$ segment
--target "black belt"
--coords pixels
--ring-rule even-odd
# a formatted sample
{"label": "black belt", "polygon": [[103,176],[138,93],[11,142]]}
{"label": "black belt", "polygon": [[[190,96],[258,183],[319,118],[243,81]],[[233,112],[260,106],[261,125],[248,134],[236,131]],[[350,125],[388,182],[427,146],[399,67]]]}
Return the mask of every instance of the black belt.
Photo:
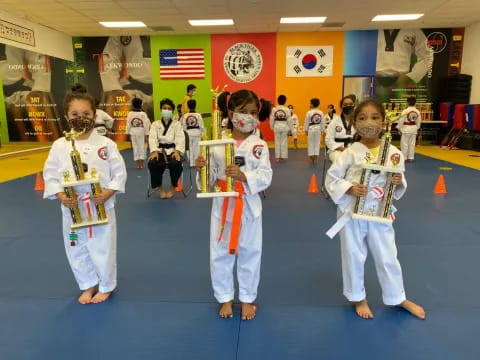
{"label": "black belt", "polygon": [[95,124],[94,126],[95,128],[100,127],[106,127],[106,125],[104,124]]}
{"label": "black belt", "polygon": [[354,142],[353,138],[351,137],[348,137],[344,138],[334,138],[334,141],[337,142],[343,142],[344,146],[345,147],[349,145],[349,144]]}
{"label": "black belt", "polygon": [[163,144],[165,143],[161,143],[157,146],[161,149],[166,149],[175,148],[175,144],[173,143]]}
{"label": "black belt", "polygon": [[280,119],[275,119],[275,121],[287,121],[287,119],[279,118]]}
{"label": "black belt", "polygon": [[195,129],[199,129],[201,127],[197,126],[187,126],[187,130]]}

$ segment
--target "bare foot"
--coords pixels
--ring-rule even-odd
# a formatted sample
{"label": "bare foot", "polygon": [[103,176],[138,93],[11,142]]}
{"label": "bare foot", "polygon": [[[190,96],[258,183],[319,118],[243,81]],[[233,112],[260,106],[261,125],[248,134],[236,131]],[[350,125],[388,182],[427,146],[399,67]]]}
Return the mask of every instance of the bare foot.
{"label": "bare foot", "polygon": [[103,292],[97,292],[93,298],[92,297],[91,303],[97,304],[105,301],[110,297],[111,293],[112,292],[101,293]]}
{"label": "bare foot", "polygon": [[219,311],[219,316],[222,318],[232,318],[233,316],[233,311],[232,307],[233,305],[233,301],[228,301],[230,302],[223,303]]}
{"label": "bare foot", "polygon": [[372,319],[375,317],[374,316],[365,298],[364,300],[357,302],[353,303],[355,304],[355,310],[358,316],[359,316],[365,319]]}
{"label": "bare foot", "polygon": [[87,289],[83,291],[79,298],[78,297],[78,302],[81,304],[87,304],[91,303],[93,297],[97,292],[97,287],[95,286],[92,287]]}
{"label": "bare foot", "polygon": [[166,197],[166,193],[163,188],[159,188],[159,196],[161,199],[165,199]]}
{"label": "bare foot", "polygon": [[257,306],[255,304],[251,303],[241,303],[242,311],[242,320],[252,320],[256,315]]}
{"label": "bare foot", "polygon": [[173,197],[175,192],[173,188],[170,189],[170,190],[166,192],[165,198],[171,198]]}
{"label": "bare foot", "polygon": [[424,308],[416,304],[409,300],[406,300],[399,305],[416,317],[421,319],[425,319],[426,315]]}

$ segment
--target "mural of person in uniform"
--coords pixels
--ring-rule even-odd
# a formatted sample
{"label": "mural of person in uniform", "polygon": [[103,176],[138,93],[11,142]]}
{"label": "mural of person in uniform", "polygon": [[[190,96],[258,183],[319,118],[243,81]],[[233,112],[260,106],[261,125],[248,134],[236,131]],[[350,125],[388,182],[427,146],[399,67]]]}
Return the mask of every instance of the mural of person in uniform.
{"label": "mural of person in uniform", "polygon": [[428,70],[432,68],[433,64],[433,50],[428,46],[427,39],[424,33],[421,29],[387,29],[378,31],[376,76],[377,78],[377,98],[383,102],[388,102],[396,98],[398,99],[402,93],[407,93],[413,89],[420,87],[427,87],[426,77]]}
{"label": "mural of person in uniform", "polygon": [[63,124],[58,114],[58,110],[51,94],[51,82],[52,74],[49,56],[3,44],[0,44],[0,70],[3,81],[3,88],[6,108],[9,137],[11,141],[52,141],[62,136]]}

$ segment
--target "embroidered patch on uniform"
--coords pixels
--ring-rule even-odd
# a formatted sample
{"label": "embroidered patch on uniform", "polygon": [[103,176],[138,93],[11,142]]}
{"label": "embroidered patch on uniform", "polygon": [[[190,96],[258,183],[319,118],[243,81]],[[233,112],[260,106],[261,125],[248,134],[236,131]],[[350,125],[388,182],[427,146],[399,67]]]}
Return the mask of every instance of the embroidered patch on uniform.
{"label": "embroidered patch on uniform", "polygon": [[384,190],[381,188],[377,186],[374,186],[371,191],[372,191],[373,198],[376,200],[380,200],[383,199],[384,195]]}
{"label": "embroidered patch on uniform", "polygon": [[341,132],[342,130],[342,126],[336,126],[335,129],[336,132]]}
{"label": "embroidered patch on uniform", "polygon": [[255,145],[252,151],[255,158],[259,159],[263,151],[264,145]]}
{"label": "embroidered patch on uniform", "polygon": [[194,116],[188,116],[186,119],[186,121],[187,127],[191,128],[195,128],[198,127],[198,121],[196,117]]}
{"label": "embroidered patch on uniform", "polygon": [[316,113],[317,114],[313,114],[311,118],[311,123],[314,124],[320,124],[322,119],[322,116],[320,114]]}
{"label": "embroidered patch on uniform", "polygon": [[391,162],[396,165],[397,164],[399,164],[400,160],[400,155],[399,153],[395,153],[390,156],[390,158]]}
{"label": "embroidered patch on uniform", "polygon": [[107,148],[106,146],[99,148],[97,153],[98,153],[99,158],[103,160],[107,160],[108,155]]}
{"label": "embroidered patch on uniform", "polygon": [[285,111],[280,109],[275,111],[274,116],[275,120],[285,120],[287,119],[287,115]]}
{"label": "embroidered patch on uniform", "polygon": [[415,123],[417,121],[418,117],[418,113],[415,111],[411,111],[407,114],[407,118],[408,122],[413,123]]}
{"label": "embroidered patch on uniform", "polygon": [[142,119],[136,117],[131,120],[131,126],[134,127],[143,127],[143,123]]}

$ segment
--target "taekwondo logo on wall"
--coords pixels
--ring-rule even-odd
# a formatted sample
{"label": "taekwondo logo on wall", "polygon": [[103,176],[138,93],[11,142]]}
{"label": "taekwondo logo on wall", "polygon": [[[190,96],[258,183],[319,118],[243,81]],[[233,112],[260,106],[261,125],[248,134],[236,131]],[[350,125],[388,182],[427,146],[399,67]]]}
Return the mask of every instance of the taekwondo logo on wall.
{"label": "taekwondo logo on wall", "polygon": [[261,54],[257,47],[250,43],[236,43],[229,48],[225,54],[224,59],[224,69],[229,78],[236,82],[243,83],[248,83],[255,79],[261,72],[263,64],[263,59]]}
{"label": "taekwondo logo on wall", "polygon": [[445,34],[441,32],[431,32],[427,37],[427,43],[430,48],[432,48],[434,53],[439,53],[443,51],[446,47],[447,43],[447,38]]}
{"label": "taekwondo logo on wall", "polygon": [[325,77],[333,75],[333,46],[287,46],[286,75],[288,77]]}

